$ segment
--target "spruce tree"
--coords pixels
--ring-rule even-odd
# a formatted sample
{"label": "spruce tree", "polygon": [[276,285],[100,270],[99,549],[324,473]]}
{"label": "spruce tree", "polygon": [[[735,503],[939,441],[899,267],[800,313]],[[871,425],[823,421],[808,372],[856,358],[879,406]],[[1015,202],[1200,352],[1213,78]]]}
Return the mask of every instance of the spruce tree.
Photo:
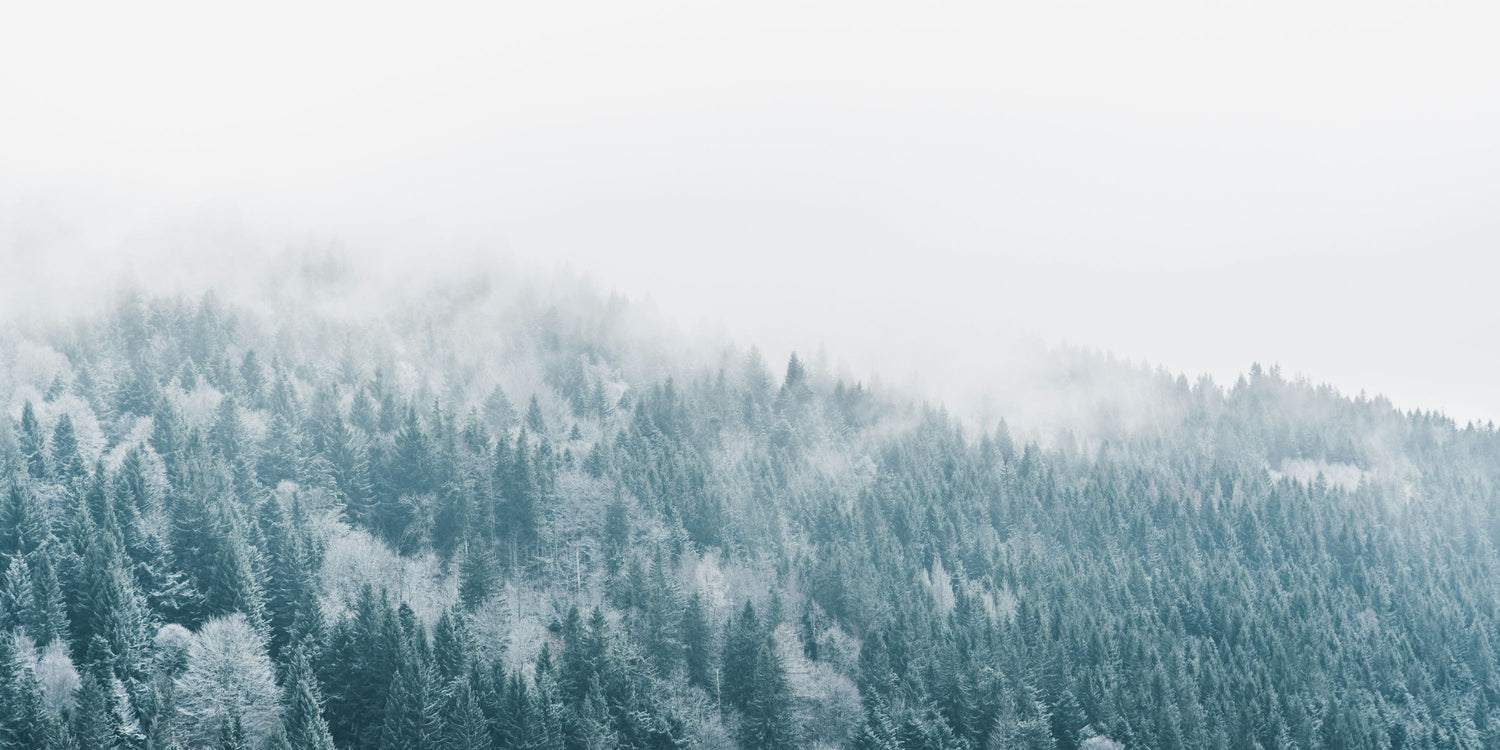
{"label": "spruce tree", "polygon": [[284,731],[289,746],[301,750],[336,750],[327,722],[323,717],[317,682],[310,665],[302,649],[292,649],[291,659],[284,682],[286,686],[285,708],[283,714]]}
{"label": "spruce tree", "polygon": [[51,450],[51,468],[59,480],[65,483],[71,482],[85,475],[85,469],[71,417],[66,413],[59,417],[53,430]]}
{"label": "spruce tree", "polygon": [[487,721],[474,694],[470,680],[460,679],[455,682],[451,695],[447,698],[442,716],[441,749],[446,750],[493,750],[493,741]]}
{"label": "spruce tree", "polygon": [[378,748],[382,750],[401,750],[430,747],[439,739],[440,721],[439,708],[427,674],[421,665],[410,663],[396,672],[388,693]]}
{"label": "spruce tree", "polygon": [[26,466],[26,470],[32,480],[39,480],[47,478],[50,472],[44,432],[35,414],[31,401],[27,400],[23,404],[19,428],[19,447]]}

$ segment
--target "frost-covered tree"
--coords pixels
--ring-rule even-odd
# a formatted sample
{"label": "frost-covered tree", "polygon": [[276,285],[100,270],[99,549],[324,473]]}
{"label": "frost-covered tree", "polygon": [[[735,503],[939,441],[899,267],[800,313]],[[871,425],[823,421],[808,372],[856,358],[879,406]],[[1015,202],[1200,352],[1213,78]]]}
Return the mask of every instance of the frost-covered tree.
{"label": "frost-covered tree", "polygon": [[259,747],[280,722],[280,694],[264,639],[241,612],[210,619],[195,633],[187,655],[187,664],[175,684],[178,709],[183,718],[184,734],[191,741],[210,744],[218,740],[221,726],[226,722],[239,721],[252,747]]}

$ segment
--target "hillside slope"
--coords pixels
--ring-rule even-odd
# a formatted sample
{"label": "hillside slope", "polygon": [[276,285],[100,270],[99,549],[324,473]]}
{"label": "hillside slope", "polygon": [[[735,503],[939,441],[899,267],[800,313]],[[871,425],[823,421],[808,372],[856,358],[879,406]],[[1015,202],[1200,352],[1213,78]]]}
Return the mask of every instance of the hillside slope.
{"label": "hillside slope", "polygon": [[773,369],[756,354],[677,340],[629,305],[568,284],[521,285],[480,280],[391,295],[367,295],[338,270],[311,269],[261,304],[212,296],[127,296],[106,314],[68,323],[19,323],[0,336],[0,630],[0,748],[599,748],[608,747],[1111,748],[1500,747],[1497,605],[1500,601],[1500,433],[1289,380],[1259,367],[1228,389],[1076,354],[1058,359],[1058,390],[1129,381],[1131,403],[1099,397],[1066,429],[1035,425],[973,427],[937,408],[836,378],[796,358]]}

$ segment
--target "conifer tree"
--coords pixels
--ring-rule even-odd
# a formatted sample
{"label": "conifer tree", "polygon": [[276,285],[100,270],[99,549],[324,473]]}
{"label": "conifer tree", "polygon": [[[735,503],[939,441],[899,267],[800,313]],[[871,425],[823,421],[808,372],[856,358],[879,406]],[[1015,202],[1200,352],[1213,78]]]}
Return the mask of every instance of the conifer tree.
{"label": "conifer tree", "polygon": [[683,611],[681,628],[684,658],[688,678],[692,683],[705,688],[712,688],[714,684],[712,677],[713,667],[712,633],[709,625],[701,594],[695,591],[689,598],[686,606]]}
{"label": "conifer tree", "polygon": [[411,662],[398,669],[391,683],[385,707],[379,745],[380,750],[404,750],[408,748],[430,747],[440,739],[440,724],[439,705],[425,670],[418,664]]}
{"label": "conifer tree", "polygon": [[529,402],[525,419],[525,425],[528,430],[536,435],[541,436],[546,434],[546,426],[544,417],[539,402],[538,398],[534,393]]}
{"label": "conifer tree", "polygon": [[15,556],[32,553],[49,535],[47,515],[41,500],[28,481],[18,476],[12,476],[0,501],[0,554]]}
{"label": "conifer tree", "polygon": [[69,483],[85,475],[85,469],[71,417],[65,413],[58,418],[53,430],[51,450],[51,468],[61,482]]}
{"label": "conifer tree", "polygon": [[334,750],[335,746],[327,724],[322,714],[322,707],[316,678],[302,649],[294,648],[285,680],[286,687],[285,708],[283,716],[284,732],[289,746],[301,750]]}
{"label": "conifer tree", "polygon": [[488,724],[473,691],[470,681],[465,678],[455,681],[454,688],[446,701],[442,719],[441,750],[493,750],[494,745]]}
{"label": "conifer tree", "polygon": [[214,746],[215,750],[252,750],[252,747],[246,735],[242,721],[238,715],[226,715],[221,720],[218,738]]}
{"label": "conifer tree", "polygon": [[790,692],[782,665],[769,640],[765,639],[760,644],[756,652],[743,707],[744,719],[742,730],[742,743],[748,750],[779,750],[798,746],[791,715]]}
{"label": "conifer tree", "polygon": [[19,446],[26,465],[26,469],[31,479],[40,480],[48,477],[50,473],[47,449],[43,430],[35,414],[31,401],[27,400],[23,404],[19,428]]}
{"label": "conifer tree", "polygon": [[78,693],[76,706],[73,713],[73,733],[81,748],[109,748],[113,735],[109,711],[107,687],[103,681],[97,674],[85,675]]}

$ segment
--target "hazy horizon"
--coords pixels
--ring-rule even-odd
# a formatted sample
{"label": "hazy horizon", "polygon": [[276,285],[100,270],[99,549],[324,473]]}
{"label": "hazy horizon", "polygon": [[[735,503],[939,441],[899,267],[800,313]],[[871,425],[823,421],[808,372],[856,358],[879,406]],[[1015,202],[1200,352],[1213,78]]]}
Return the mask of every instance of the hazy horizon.
{"label": "hazy horizon", "polygon": [[1229,385],[1255,361],[1355,394],[1385,394],[1401,409],[1441,410],[1459,422],[1500,417],[1495,281],[1500,275],[1500,154],[1492,134],[1500,131],[1500,52],[1487,42],[1497,14],[1478,2],[1417,11],[1402,4],[1263,5],[1216,10],[1167,1],[1123,10],[1090,3],[998,10],[963,4],[913,11],[896,4],[734,7],[670,3],[483,10],[451,5],[418,17],[360,7],[214,12],[183,3],[100,9],[78,18],[55,6],[14,10],[0,35],[0,243],[7,310],[96,295],[124,267],[138,276],[253,267],[288,248],[339,247],[391,272],[442,261],[450,270],[486,257],[576,271],[634,298],[650,298],[667,318],[778,354],[826,348],[832,360],[903,383],[915,373],[938,398],[973,397],[1014,363],[1018,342],[1081,346]]}

